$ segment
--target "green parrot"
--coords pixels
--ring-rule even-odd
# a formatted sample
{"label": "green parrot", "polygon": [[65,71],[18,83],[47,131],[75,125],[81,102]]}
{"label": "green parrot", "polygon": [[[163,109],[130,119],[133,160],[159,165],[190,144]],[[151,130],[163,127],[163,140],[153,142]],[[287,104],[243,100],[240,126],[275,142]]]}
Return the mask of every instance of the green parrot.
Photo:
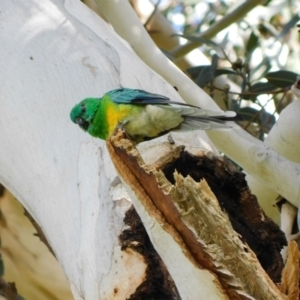
{"label": "green parrot", "polygon": [[235,112],[229,111],[215,111],[205,110],[195,106],[173,101],[164,96],[147,92],[142,90],[125,88],[120,88],[108,92],[101,98],[87,98],[83,100],[72,109],[70,115],[71,120],[94,137],[105,140],[109,139],[117,127],[122,127],[133,141],[137,143],[155,138],[171,131],[188,131],[200,129],[205,130],[223,130],[238,126],[233,123],[227,123],[227,121],[237,121],[242,119]]}

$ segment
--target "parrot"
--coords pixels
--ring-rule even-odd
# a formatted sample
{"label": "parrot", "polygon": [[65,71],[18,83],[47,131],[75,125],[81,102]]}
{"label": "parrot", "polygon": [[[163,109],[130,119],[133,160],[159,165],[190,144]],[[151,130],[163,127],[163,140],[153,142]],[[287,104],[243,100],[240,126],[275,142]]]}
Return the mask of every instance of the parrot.
{"label": "parrot", "polygon": [[174,101],[165,96],[148,92],[140,89],[122,88],[109,91],[100,98],[86,98],[72,108],[70,115],[71,120],[81,128],[92,136],[104,140],[108,140],[117,128],[123,128],[131,140],[137,143],[149,140],[163,135],[171,131],[211,130],[224,130],[237,127],[234,122],[226,123],[229,121],[238,121],[242,118],[233,111],[217,111],[205,110],[197,106]]}

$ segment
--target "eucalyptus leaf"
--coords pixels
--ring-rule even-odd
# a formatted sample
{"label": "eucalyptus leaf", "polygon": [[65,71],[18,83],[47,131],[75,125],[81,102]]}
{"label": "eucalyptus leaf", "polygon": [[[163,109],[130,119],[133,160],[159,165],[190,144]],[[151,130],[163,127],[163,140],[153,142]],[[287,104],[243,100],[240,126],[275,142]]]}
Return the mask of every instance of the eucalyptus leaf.
{"label": "eucalyptus leaf", "polygon": [[269,94],[273,92],[273,91],[277,89],[278,88],[269,82],[258,82],[254,84],[253,84],[251,88],[251,91],[258,94]]}
{"label": "eucalyptus leaf", "polygon": [[219,57],[217,54],[213,54],[212,59],[211,66],[212,68],[213,74],[214,76],[217,69],[218,65]]}
{"label": "eucalyptus leaf", "polygon": [[205,85],[214,78],[214,74],[213,69],[211,65],[207,66],[204,66],[199,74],[198,78],[196,80],[197,85],[202,88],[204,88]]}
{"label": "eucalyptus leaf", "polygon": [[288,87],[292,85],[296,82],[298,74],[293,72],[284,70],[279,70],[281,71],[271,72],[266,74],[265,77],[268,81],[270,83],[277,87],[284,88]]}
{"label": "eucalyptus leaf", "polygon": [[264,94],[269,94],[275,91],[275,90],[279,88],[277,87],[272,84],[268,82],[257,82],[251,86],[251,90],[248,90],[243,93],[242,93],[241,97],[246,100],[250,100],[254,102],[256,100],[257,96]]}
{"label": "eucalyptus leaf", "polygon": [[[193,79],[195,80],[199,75],[199,74],[204,67],[208,66],[209,65],[205,65],[201,66],[198,66],[189,68],[186,70],[188,74],[190,74],[192,78]],[[238,75],[234,70],[225,68],[217,68],[214,73],[214,77],[217,77],[223,75]]]}
{"label": "eucalyptus leaf", "polygon": [[241,114],[246,121],[254,120],[255,119],[256,121],[255,116],[259,116],[259,112],[261,111],[251,107],[242,107],[244,108],[240,108],[239,113],[240,114]]}
{"label": "eucalyptus leaf", "polygon": [[238,75],[235,70],[224,68],[218,68],[215,72],[215,77],[222,75]]}
{"label": "eucalyptus leaf", "polygon": [[264,109],[263,108],[260,112],[260,116],[259,120],[262,128],[265,133],[268,133],[271,129],[275,123],[276,121],[276,120],[275,116],[271,114]]}
{"label": "eucalyptus leaf", "polygon": [[205,67],[210,65],[201,65],[203,66],[198,66],[189,68],[186,70],[188,74],[190,74],[192,78],[192,79],[196,80],[196,79],[199,75],[201,71],[201,70]]}
{"label": "eucalyptus leaf", "polygon": [[259,38],[255,33],[253,30],[250,35],[249,39],[246,45],[246,50],[248,54],[252,53],[254,49],[258,46]]}

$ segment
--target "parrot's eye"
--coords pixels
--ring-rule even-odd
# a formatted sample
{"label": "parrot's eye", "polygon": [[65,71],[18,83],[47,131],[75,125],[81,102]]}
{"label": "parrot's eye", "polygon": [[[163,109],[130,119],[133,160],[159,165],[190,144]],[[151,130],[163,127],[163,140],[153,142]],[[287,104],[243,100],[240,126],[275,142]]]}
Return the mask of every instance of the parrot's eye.
{"label": "parrot's eye", "polygon": [[81,112],[84,113],[86,112],[86,108],[84,104],[82,102],[81,107]]}
{"label": "parrot's eye", "polygon": [[79,125],[82,129],[87,130],[89,126],[90,125],[88,121],[87,121],[82,118],[76,118],[75,123]]}

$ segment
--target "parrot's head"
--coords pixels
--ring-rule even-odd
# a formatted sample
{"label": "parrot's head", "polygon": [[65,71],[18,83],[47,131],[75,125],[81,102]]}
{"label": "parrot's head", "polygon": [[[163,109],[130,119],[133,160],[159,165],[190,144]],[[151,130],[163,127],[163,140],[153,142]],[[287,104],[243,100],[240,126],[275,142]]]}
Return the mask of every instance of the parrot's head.
{"label": "parrot's head", "polygon": [[89,128],[98,109],[100,104],[100,99],[98,98],[87,98],[83,100],[79,103],[80,104],[75,105],[71,111],[70,116],[71,120],[75,123],[79,125],[84,131],[88,131]]}

